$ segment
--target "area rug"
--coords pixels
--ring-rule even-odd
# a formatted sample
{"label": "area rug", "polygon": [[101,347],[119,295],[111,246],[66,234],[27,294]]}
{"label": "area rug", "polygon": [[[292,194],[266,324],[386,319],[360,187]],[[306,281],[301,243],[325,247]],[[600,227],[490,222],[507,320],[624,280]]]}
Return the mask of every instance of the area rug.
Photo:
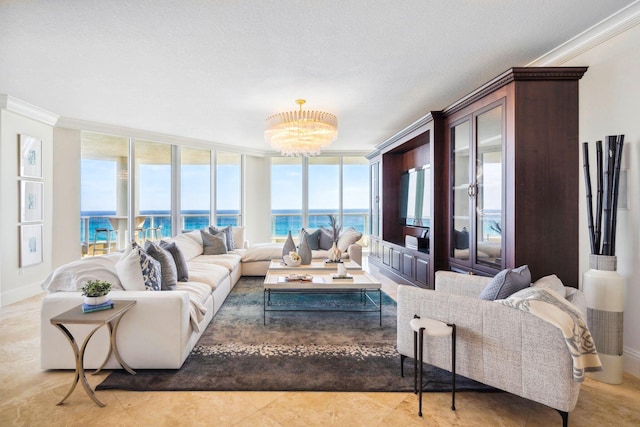
{"label": "area rug", "polygon": [[[360,313],[329,311],[281,312],[267,313],[266,325],[263,325],[263,278],[244,278],[237,283],[185,362],[180,370],[140,370],[133,376],[122,370],[114,371],[95,389],[99,390],[116,389],[142,391],[369,391],[413,392],[413,363],[409,358],[405,363],[405,377],[400,377],[400,357],[396,350],[396,303],[383,292],[382,327],[377,313]],[[304,294],[273,297],[273,304],[284,308],[311,307],[318,310],[326,310],[355,307],[362,304],[359,294],[348,294],[328,296]],[[450,373],[431,366],[425,366],[427,379],[433,380],[426,385],[425,391],[450,391]],[[488,387],[458,375],[457,390],[488,391]]]}

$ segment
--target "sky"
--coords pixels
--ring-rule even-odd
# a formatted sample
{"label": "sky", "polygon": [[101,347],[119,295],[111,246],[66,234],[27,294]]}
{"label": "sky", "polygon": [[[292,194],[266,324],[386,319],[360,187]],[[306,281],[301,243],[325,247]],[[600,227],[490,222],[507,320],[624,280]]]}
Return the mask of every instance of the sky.
{"label": "sky", "polygon": [[[107,160],[97,160],[83,159],[81,163],[81,211],[116,211],[117,197],[116,162]],[[141,165],[139,172],[140,189],[139,196],[139,206],[141,211],[171,210],[171,184],[170,165]],[[339,165],[311,165],[309,175],[309,209],[326,209],[339,210]],[[301,165],[274,165],[272,176],[272,209],[302,209],[302,172]],[[209,165],[182,165],[181,170],[181,210],[208,210],[210,189]],[[369,203],[368,165],[343,165],[343,209],[368,209]],[[217,171],[216,193],[218,210],[240,210],[240,165],[219,165]]]}

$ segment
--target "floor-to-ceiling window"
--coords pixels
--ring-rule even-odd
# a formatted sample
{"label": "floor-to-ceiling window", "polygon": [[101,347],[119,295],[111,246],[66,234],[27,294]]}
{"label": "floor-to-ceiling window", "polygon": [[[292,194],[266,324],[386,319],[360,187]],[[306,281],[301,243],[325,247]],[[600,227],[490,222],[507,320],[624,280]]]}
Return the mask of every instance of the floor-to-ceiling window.
{"label": "floor-to-ceiling window", "polygon": [[135,186],[134,212],[138,222],[135,226],[137,239],[155,240],[172,235],[171,219],[172,193],[171,145],[143,140],[135,140]]}
{"label": "floor-to-ceiling window", "polygon": [[300,227],[316,228],[320,226],[329,227],[329,215],[335,216],[338,222],[343,228],[352,227],[364,234],[369,230],[369,171],[368,160],[363,157],[329,157],[320,156],[311,158],[289,157],[272,157],[271,178],[271,232],[273,241],[281,241],[290,230],[296,239]]}
{"label": "floor-to-ceiling window", "polygon": [[303,223],[302,215],[303,211],[302,200],[303,179],[302,174],[302,158],[298,157],[272,157],[271,178],[271,229],[272,239],[277,241],[285,238],[290,230],[293,234],[302,227]]}
{"label": "floor-to-ceiling window", "polygon": [[81,132],[81,180],[80,184],[81,198],[81,220],[80,225],[81,246],[83,255],[98,255],[118,249],[123,245],[127,238],[128,182],[128,138],[89,132]]}
{"label": "floor-to-ceiling window", "polygon": [[230,225],[237,226],[241,224],[241,194],[242,158],[242,154],[218,151],[216,153],[216,225],[221,226],[225,226]]}
{"label": "floor-to-ceiling window", "polygon": [[202,229],[206,227],[210,224],[211,209],[211,150],[187,147],[180,147],[180,231],[186,231]]}

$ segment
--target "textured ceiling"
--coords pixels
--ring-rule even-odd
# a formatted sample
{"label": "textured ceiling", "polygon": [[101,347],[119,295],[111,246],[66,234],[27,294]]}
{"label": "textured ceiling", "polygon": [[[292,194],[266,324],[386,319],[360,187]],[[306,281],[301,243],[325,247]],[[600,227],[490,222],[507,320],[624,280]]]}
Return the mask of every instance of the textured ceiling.
{"label": "textured ceiling", "polygon": [[511,66],[523,66],[631,3],[627,0],[506,0],[426,1],[319,0],[129,1],[10,1],[0,0],[0,91],[65,117],[268,151],[263,139],[264,120],[271,114],[297,109],[295,99],[306,98],[305,108],[331,112],[339,118],[339,135],[331,150],[369,150],[430,111],[442,109]]}

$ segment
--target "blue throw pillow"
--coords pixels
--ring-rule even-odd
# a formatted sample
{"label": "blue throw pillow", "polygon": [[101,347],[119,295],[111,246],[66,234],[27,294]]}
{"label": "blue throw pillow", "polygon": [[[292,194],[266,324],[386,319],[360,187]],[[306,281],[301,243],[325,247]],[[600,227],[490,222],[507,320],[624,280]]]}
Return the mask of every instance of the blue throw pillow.
{"label": "blue throw pillow", "polygon": [[143,248],[138,245],[134,242],[132,242],[133,250],[138,252],[140,265],[145,287],[149,291],[161,291],[161,264],[145,252]]}
{"label": "blue throw pillow", "polygon": [[322,227],[318,229],[320,231],[319,240],[319,249],[324,250],[330,250],[334,242],[332,236],[332,231],[327,229],[323,227]]}
{"label": "blue throw pillow", "polygon": [[299,235],[299,242],[301,242],[304,235],[311,250],[316,250],[320,249],[320,241],[321,229],[317,229],[311,233],[307,229],[301,228]]}
{"label": "blue throw pillow", "polygon": [[506,269],[497,274],[487,285],[480,294],[480,299],[487,300],[496,300],[506,298],[516,292],[530,286],[531,280],[531,275],[527,265],[526,265],[513,269]]}

